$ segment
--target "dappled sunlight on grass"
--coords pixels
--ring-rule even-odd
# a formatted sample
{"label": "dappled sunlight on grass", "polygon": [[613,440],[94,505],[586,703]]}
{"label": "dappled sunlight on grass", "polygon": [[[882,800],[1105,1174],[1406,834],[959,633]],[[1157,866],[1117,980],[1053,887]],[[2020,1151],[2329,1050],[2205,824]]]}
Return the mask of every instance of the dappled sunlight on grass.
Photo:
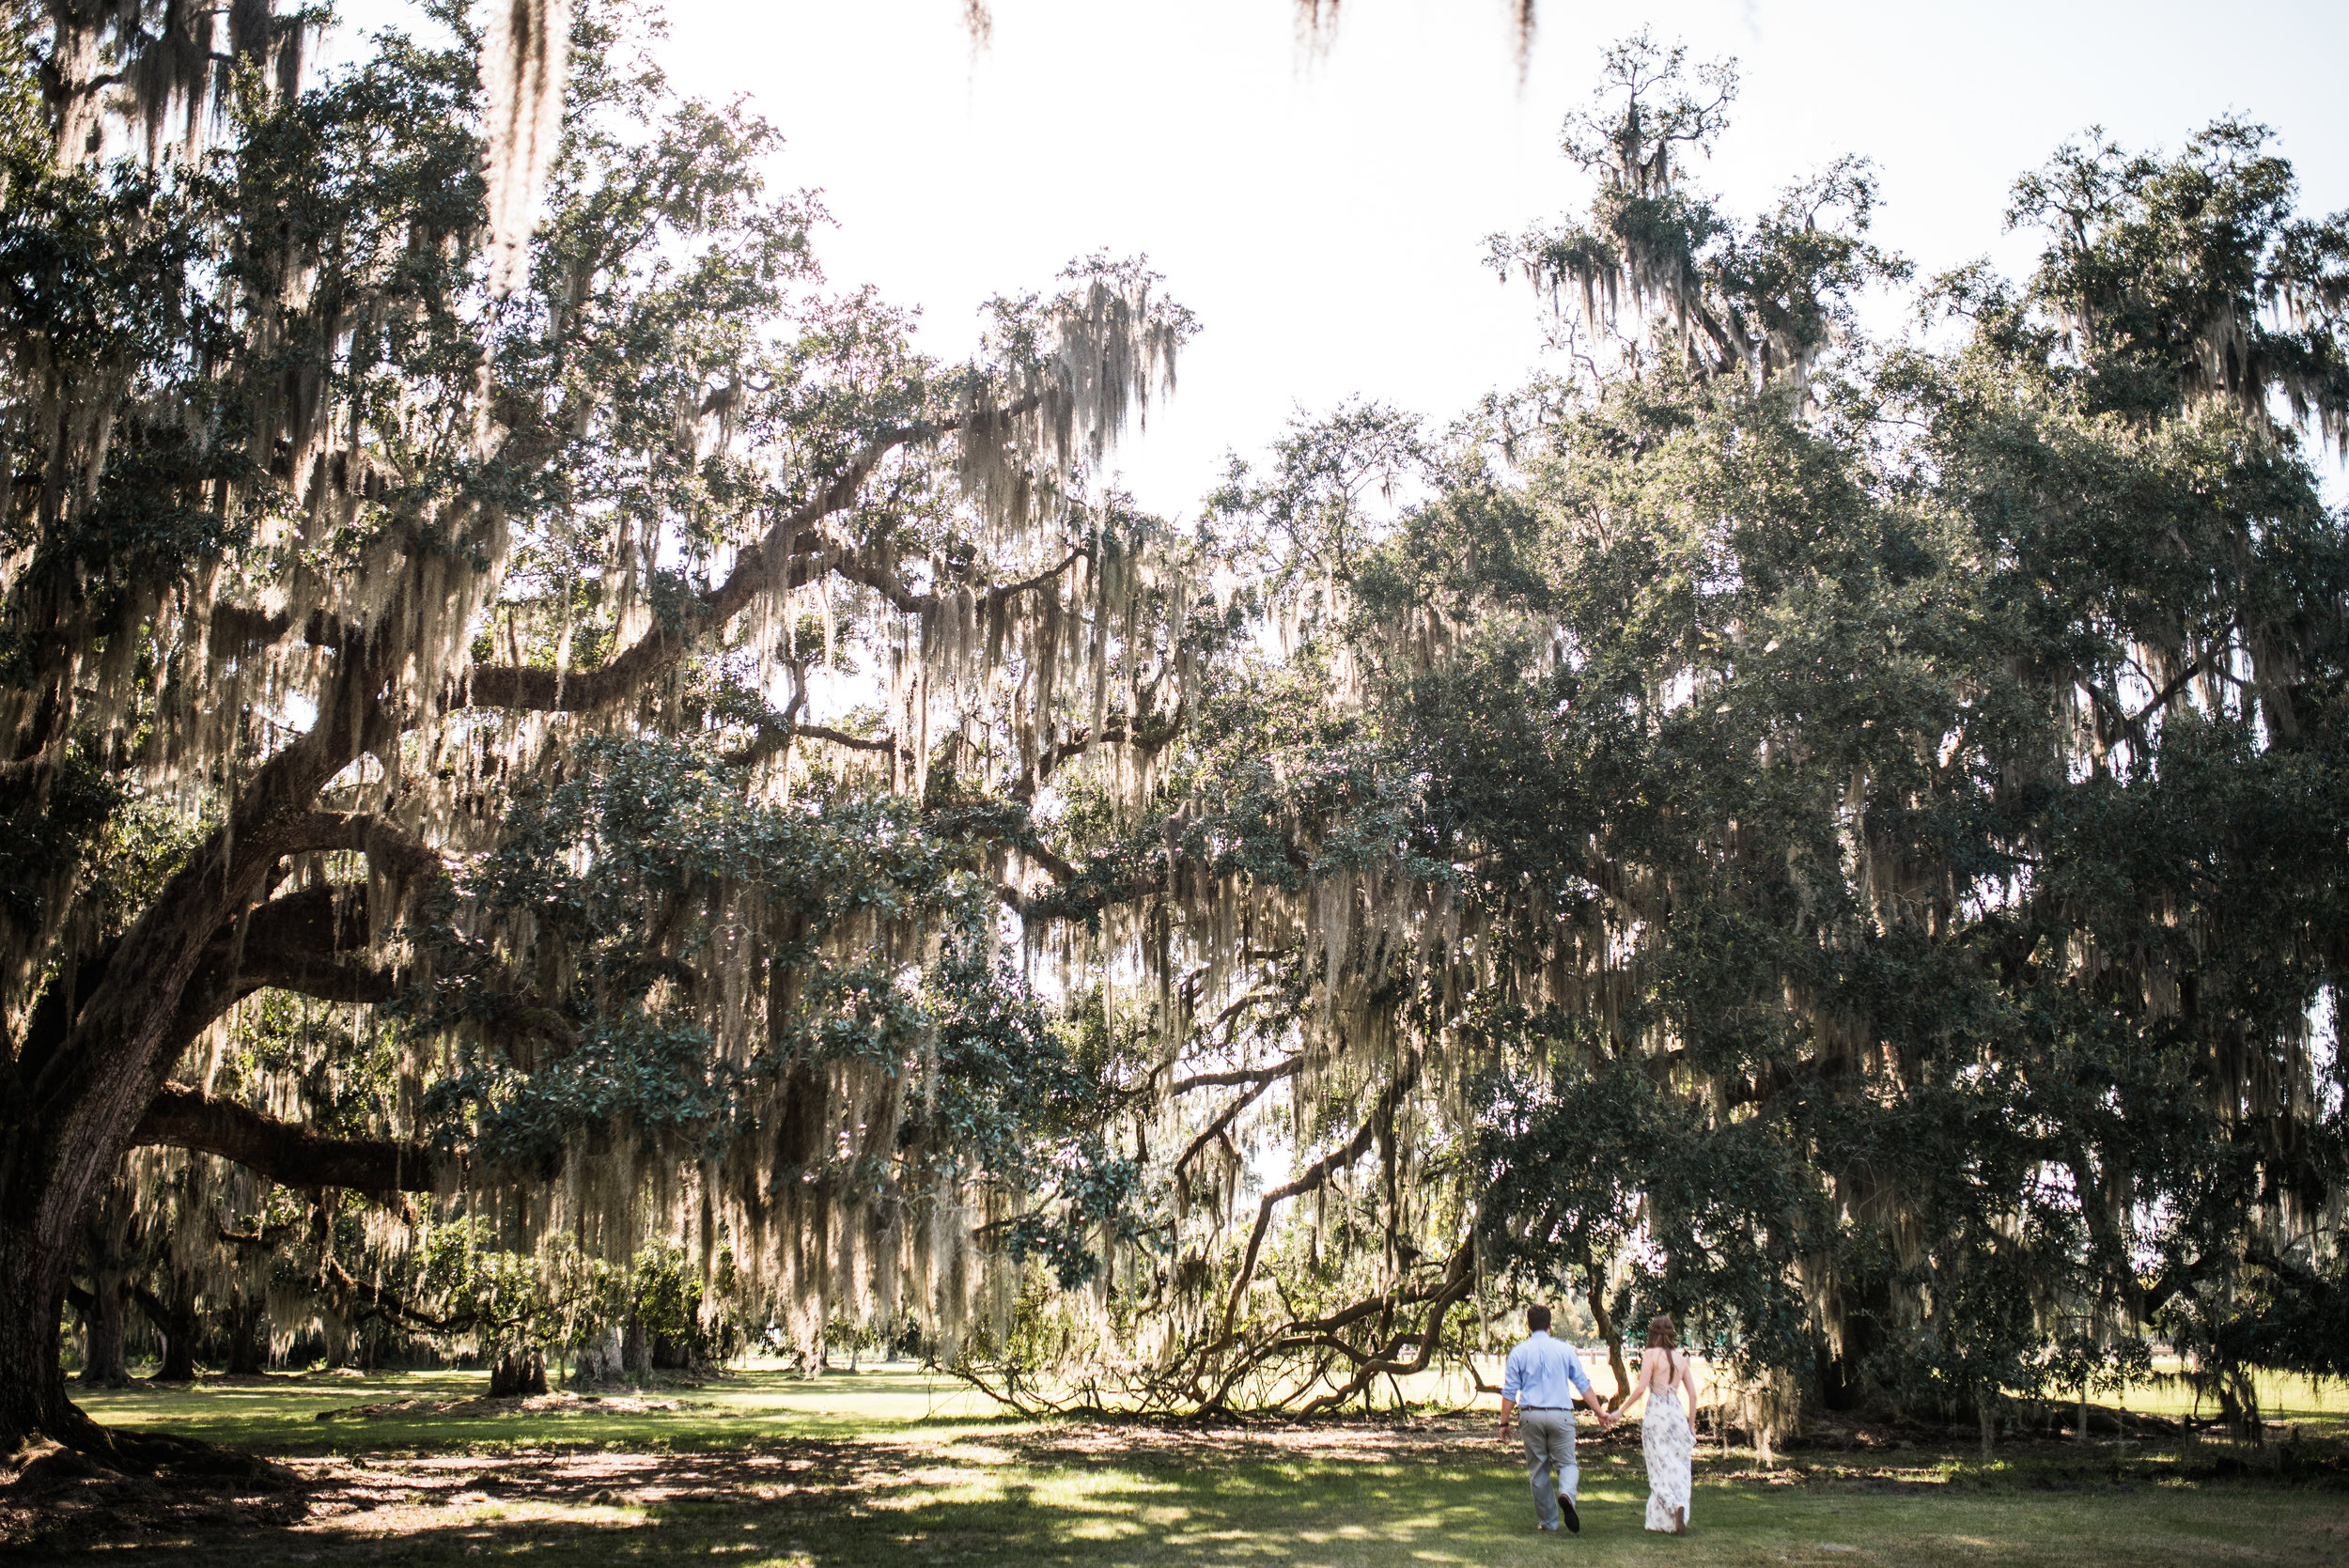
{"label": "dappled sunlight on grass", "polygon": [[488,1375],[478,1371],[321,1373],[201,1380],[194,1385],[76,1391],[82,1407],[103,1422],[179,1433],[277,1452],[334,1451],[385,1445],[672,1443],[697,1446],[740,1443],[780,1434],[852,1436],[877,1427],[903,1424],[1003,1424],[1001,1408],[949,1375],[905,1367],[803,1378],[771,1368],[751,1368],[710,1378],[578,1396],[556,1394],[532,1407],[399,1410],[345,1418],[338,1413],[381,1405],[480,1404]]}
{"label": "dappled sunlight on grass", "polygon": [[[307,1515],[292,1525],[127,1529],[97,1541],[112,1559],[241,1568],[306,1560],[433,1566],[494,1559],[600,1567],[687,1558],[804,1568],[859,1565],[1227,1564],[1234,1568],[1478,1564],[2084,1563],[2328,1563],[2349,1560],[2349,1494],[2261,1479],[2215,1480],[2208,1443],[2168,1452],[2144,1444],[2009,1444],[1989,1467],[1937,1445],[1843,1452],[1799,1451],[1765,1468],[1745,1450],[1703,1449],[1689,1537],[1655,1537],[1641,1529],[1645,1486],[1634,1433],[1582,1444],[1584,1533],[1571,1542],[1535,1534],[1519,1464],[1482,1417],[1221,1430],[1005,1420],[947,1378],[897,1366],[802,1381],[765,1368],[699,1383],[489,1406],[478,1372],[305,1376],[92,1394],[85,1404],[107,1421],[179,1430],[288,1456],[307,1481]],[[2331,1419],[2326,1396],[2307,1412]]]}
{"label": "dappled sunlight on grass", "polygon": [[731,1557],[815,1567],[911,1560],[991,1562],[1356,1564],[1552,1562],[1566,1549],[1575,1562],[1963,1562],[1986,1553],[2012,1563],[2248,1561],[2291,1563],[2339,1560],[2343,1510],[2335,1494],[2263,1494],[2256,1539],[2240,1523],[2245,1495],[2167,1498],[2156,1492],[2025,1496],[1938,1487],[1890,1496],[1749,1483],[1700,1486],[1695,1535],[1672,1542],[1640,1529],[1641,1490],[1626,1479],[1585,1489],[1585,1533],[1569,1546],[1533,1535],[1516,1467],[1492,1461],[1399,1466],[1344,1460],[1288,1467],[1182,1463],[1142,1468],[972,1465],[948,1442],[917,1452],[872,1446],[853,1471],[816,1454],[766,1458],[763,1480],[742,1459],[622,1454],[505,1461],[489,1470],[450,1457],[433,1473],[416,1462],[366,1467],[370,1507],[354,1507],[357,1481],[328,1482],[319,1518],[233,1552],[194,1539],[122,1545],[117,1551],[165,1560],[290,1561],[322,1553],[338,1562],[449,1563],[492,1555],[552,1563]]}
{"label": "dappled sunlight on grass", "polygon": [[[2307,1377],[2273,1372],[2260,1372],[2253,1378],[2263,1417],[2270,1421],[2299,1422],[2337,1429],[2349,1426],[2349,1384],[2317,1382]],[[2123,1395],[2129,1410],[2176,1418],[2196,1414],[2206,1419],[2217,1414],[2211,1400],[2199,1397],[2180,1373],[2180,1364],[2173,1357],[2156,1359],[2155,1379],[2131,1386]],[[2099,1395],[2099,1399],[2109,1402],[2111,1395]]]}

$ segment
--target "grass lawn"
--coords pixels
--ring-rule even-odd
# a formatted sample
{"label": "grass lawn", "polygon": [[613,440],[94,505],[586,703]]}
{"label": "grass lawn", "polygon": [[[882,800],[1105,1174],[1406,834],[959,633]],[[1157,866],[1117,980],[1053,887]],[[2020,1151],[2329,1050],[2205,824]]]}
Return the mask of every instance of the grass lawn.
{"label": "grass lawn", "polygon": [[2238,1456],[2225,1447],[2013,1442],[1988,1467],[1934,1447],[1795,1452],[1766,1471],[1745,1451],[1702,1451],[1689,1537],[1651,1536],[1641,1528],[1645,1484],[1634,1434],[1582,1443],[1585,1529],[1579,1537],[1534,1534],[1523,1474],[1485,1417],[1213,1431],[998,1420],[956,1384],[901,1369],[802,1381],[757,1371],[679,1389],[590,1401],[561,1395],[524,1409],[479,1402],[480,1373],[287,1377],[92,1395],[85,1405],[104,1421],[197,1435],[283,1458],[305,1477],[304,1507],[235,1501],[137,1507],[136,1483],[101,1480],[8,1523],[18,1560],[83,1559],[248,1567],[294,1562],[619,1564],[688,1559],[810,1568],[840,1564],[1546,1564],[2349,1563],[2349,1422],[2338,1391],[2279,1385],[2269,1413],[2305,1425],[2293,1472],[2272,1475],[2274,1453]]}

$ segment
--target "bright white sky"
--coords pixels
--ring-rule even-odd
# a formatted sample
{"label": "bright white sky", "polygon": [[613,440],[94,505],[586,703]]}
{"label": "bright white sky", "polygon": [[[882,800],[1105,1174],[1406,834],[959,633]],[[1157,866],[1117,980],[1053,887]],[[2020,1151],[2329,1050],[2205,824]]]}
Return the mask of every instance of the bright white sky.
{"label": "bright white sky", "polygon": [[[830,279],[922,307],[932,352],[967,351],[988,295],[1043,287],[1078,254],[1143,252],[1206,327],[1182,363],[1180,392],[1117,459],[1143,505],[1176,517],[1191,512],[1229,448],[1259,452],[1297,406],[1315,411],[1358,393],[1441,418],[1525,376],[1540,341],[1532,295],[1483,269],[1484,236],[1580,207],[1587,190],[1555,149],[1562,116],[1589,96],[1602,45],[1646,23],[1699,58],[1735,55],[1745,84],[1728,132],[1703,181],[1747,213],[1791,179],[1846,151],[1873,157],[1883,181],[1877,237],[1931,273],[1988,253],[2011,274],[2029,267],[2038,239],[2000,232],[2009,184],[2065,138],[2099,123],[2128,146],[2175,146],[2190,129],[2234,109],[2274,125],[2301,176],[2304,211],[2349,209],[2349,6],[2305,0],[1702,0],[1599,7],[1543,0],[1530,71],[1520,89],[1503,0],[1343,0],[1343,23],[1326,54],[1300,49],[1290,0],[995,0],[992,45],[973,53],[957,0],[676,4],[666,64],[681,87],[716,99],[744,94],[790,138],[777,180],[821,188],[840,225],[818,241]],[[345,14],[379,16],[392,0],[363,0]]]}

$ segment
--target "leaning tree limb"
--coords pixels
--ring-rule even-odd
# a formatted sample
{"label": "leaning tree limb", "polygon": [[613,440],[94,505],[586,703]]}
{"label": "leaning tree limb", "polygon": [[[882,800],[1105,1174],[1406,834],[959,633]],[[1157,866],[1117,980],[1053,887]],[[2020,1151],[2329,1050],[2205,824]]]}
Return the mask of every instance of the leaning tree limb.
{"label": "leaning tree limb", "polygon": [[[479,666],[452,678],[445,701],[453,707],[498,707],[542,711],[590,712],[610,707],[687,656],[704,637],[750,607],[760,595],[779,585],[795,586],[829,571],[874,590],[901,611],[916,613],[937,606],[938,594],[914,592],[876,553],[834,551],[820,527],[824,520],[851,507],[884,458],[899,448],[939,439],[964,427],[964,418],[954,416],[887,429],[869,439],[821,489],[777,519],[758,539],[739,554],[724,581],[691,598],[677,618],[660,617],[638,640],[593,670],[569,672],[537,666]],[[1049,572],[1031,581],[989,588],[988,597],[998,598],[1038,585],[1055,573]],[[1033,411],[1042,399],[1032,396],[995,412],[999,418]]]}
{"label": "leaning tree limb", "polygon": [[[1339,1407],[1363,1391],[1377,1376],[1417,1374],[1427,1369],[1439,1343],[1444,1321],[1454,1307],[1468,1296],[1474,1285],[1473,1241],[1463,1241],[1448,1261],[1441,1283],[1428,1302],[1423,1327],[1415,1333],[1408,1330],[1393,1335],[1380,1350],[1360,1359],[1349,1381],[1308,1402],[1300,1414],[1309,1416]],[[1407,1360],[1399,1355],[1403,1345],[1416,1342],[1416,1354]],[[1333,1339],[1332,1343],[1353,1354],[1351,1348]]]}

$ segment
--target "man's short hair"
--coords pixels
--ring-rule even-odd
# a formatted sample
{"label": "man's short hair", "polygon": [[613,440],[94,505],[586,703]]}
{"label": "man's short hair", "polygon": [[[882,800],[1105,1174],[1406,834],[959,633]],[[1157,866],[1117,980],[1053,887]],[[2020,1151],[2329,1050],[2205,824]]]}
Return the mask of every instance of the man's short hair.
{"label": "man's short hair", "polygon": [[1529,1308],[1527,1314],[1527,1320],[1530,1331],[1546,1331],[1551,1327],[1552,1315],[1549,1309],[1545,1306],[1536,1305]]}

